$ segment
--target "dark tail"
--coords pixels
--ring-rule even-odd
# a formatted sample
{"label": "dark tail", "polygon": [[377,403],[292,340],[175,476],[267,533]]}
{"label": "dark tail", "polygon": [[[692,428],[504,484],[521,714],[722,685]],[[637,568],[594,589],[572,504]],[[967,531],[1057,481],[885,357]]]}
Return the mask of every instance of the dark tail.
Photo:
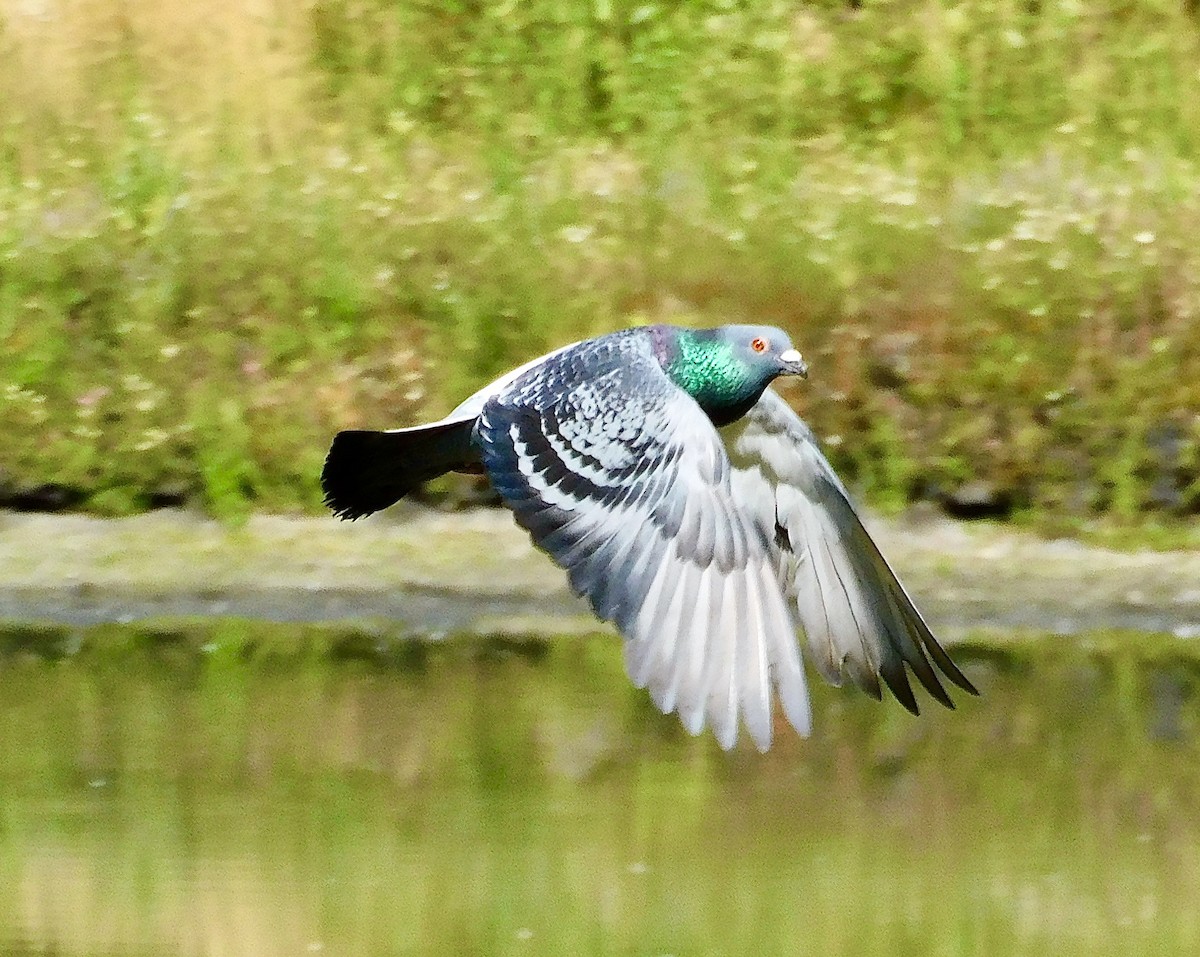
{"label": "dark tail", "polygon": [[340,519],[357,519],[392,505],[422,483],[450,471],[469,465],[475,457],[470,442],[474,418],[397,431],[352,430],[339,432],[334,438],[323,468],[321,479],[325,502]]}

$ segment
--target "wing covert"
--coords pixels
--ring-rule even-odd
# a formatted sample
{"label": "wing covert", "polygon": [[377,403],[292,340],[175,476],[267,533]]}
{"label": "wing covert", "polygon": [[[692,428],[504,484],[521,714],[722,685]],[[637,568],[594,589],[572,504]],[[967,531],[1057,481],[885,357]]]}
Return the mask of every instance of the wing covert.
{"label": "wing covert", "polygon": [[484,465],[497,491],[538,545],[567,571],[573,590],[586,597],[599,617],[612,621],[624,636],[628,671],[636,686],[647,687],[663,712],[677,711],[692,734],[711,724],[722,747],[732,747],[743,719],[759,749],[767,749],[772,737],[771,688],[776,685],[787,716],[803,735],[811,728],[809,705],[792,623],[777,580],[771,543],[760,524],[734,501],[729,460],[718,434],[698,405],[666,377],[644,338],[630,336],[569,349],[519,377],[484,405],[476,432]]}

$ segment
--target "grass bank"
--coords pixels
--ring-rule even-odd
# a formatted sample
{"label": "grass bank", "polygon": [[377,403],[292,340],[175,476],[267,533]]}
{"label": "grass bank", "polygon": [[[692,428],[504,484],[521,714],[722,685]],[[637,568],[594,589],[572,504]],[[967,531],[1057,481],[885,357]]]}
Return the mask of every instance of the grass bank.
{"label": "grass bank", "polygon": [[1071,528],[1099,517],[1126,523],[1165,522],[1200,511],[1200,166],[1200,25],[1186,3],[874,2],[855,9],[840,3],[647,2],[397,3],[345,0],[255,5],[5,1],[0,13],[0,477],[16,503],[57,502],[108,515],[191,501],[222,517],[317,508],[316,478],[329,435],[341,427],[402,424],[440,413],[483,379],[552,345],[640,321],[772,321],[788,328],[813,365],[813,379],[787,394],[825,438],[835,463],[871,502],[886,509],[927,497]]}
{"label": "grass bank", "polygon": [[[166,508],[117,520],[81,515],[5,515],[0,522],[0,623],[60,623],[74,625],[152,619],[234,617],[305,623],[369,621],[427,636],[458,632],[552,635],[585,633],[601,628],[583,601],[573,596],[562,573],[501,510],[481,509],[453,515],[404,505],[394,512],[351,525],[328,518],[255,515],[239,527]],[[1033,631],[1058,637],[1116,629],[1133,636],[1162,632],[1183,640],[1200,637],[1200,540],[1194,525],[1177,551],[1117,550],[1042,538],[985,521],[971,525],[933,517],[916,522],[911,515],[900,521],[871,521],[872,533],[940,638],[955,641],[965,631]]]}

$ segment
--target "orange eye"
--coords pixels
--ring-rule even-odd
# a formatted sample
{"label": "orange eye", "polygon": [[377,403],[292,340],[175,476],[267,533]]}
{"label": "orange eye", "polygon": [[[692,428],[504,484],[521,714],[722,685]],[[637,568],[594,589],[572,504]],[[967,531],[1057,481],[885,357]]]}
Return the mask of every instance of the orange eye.
{"label": "orange eye", "polygon": [[750,346],[753,351],[757,353],[763,353],[767,351],[769,347],[768,341],[761,337],[756,337],[751,341]]}

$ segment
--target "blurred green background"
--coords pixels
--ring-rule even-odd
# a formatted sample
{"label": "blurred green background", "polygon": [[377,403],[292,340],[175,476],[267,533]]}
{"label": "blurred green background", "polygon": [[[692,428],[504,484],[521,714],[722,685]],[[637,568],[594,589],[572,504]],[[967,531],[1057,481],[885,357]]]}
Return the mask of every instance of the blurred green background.
{"label": "blurred green background", "polygon": [[881,509],[924,498],[1057,531],[1087,532],[1099,517],[1112,526],[1161,526],[1200,507],[1200,249],[1194,241],[1200,217],[1200,22],[1190,0],[870,0],[664,0],[185,2],[177,0],[5,0],[0,11],[0,476],[7,502],[121,514],[161,504],[196,503],[218,516],[318,508],[317,475],[329,435],[340,427],[401,425],[441,413],[485,379],[555,345],[637,322],[767,321],[785,326],[813,365],[812,381],[790,392],[854,487]]}
{"label": "blurred green background", "polygon": [[[0,509],[65,510],[109,517],[180,506],[123,523],[24,525],[0,510],[0,957],[524,955],[1115,955],[1200,953],[1200,592],[1162,570],[1200,538],[1200,19],[1195,0],[242,0],[0,0]],[[439,416],[489,378],[561,343],[638,323],[712,324],[759,320],[784,326],[811,363],[810,380],[779,387],[819,433],[836,468],[877,514],[932,501],[951,516],[996,518],[1031,534],[1177,551],[1111,563],[1127,580],[1096,606],[1165,632],[1090,630],[1067,603],[1074,542],[1014,546],[1008,529],[891,522],[892,534],[925,541],[922,608],[962,608],[950,650],[984,695],[918,718],[844,690],[814,687],[815,737],[804,742],[782,728],[769,755],[689,737],[628,684],[613,634],[444,633],[390,622],[273,624],[227,617],[283,582],[263,608],[354,606],[355,575],[433,606],[456,599],[444,576],[500,590],[530,557],[483,524],[402,549],[382,533],[424,513],[398,509],[331,542],[289,517],[287,534],[263,536],[261,515],[320,515],[320,463],[338,428],[401,426]],[[135,623],[136,588],[155,578],[206,618]],[[555,596],[536,570],[520,581],[542,611]],[[1003,582],[984,613],[966,598]],[[409,577],[371,576],[369,559]],[[1089,569],[1115,554],[1089,549]]]}
{"label": "blurred green background", "polygon": [[959,644],[955,654],[987,698],[959,714],[937,709],[921,718],[819,685],[813,694],[817,733],[807,742],[784,732],[765,757],[748,747],[726,755],[707,737],[694,739],[627,684],[610,636],[561,638],[548,642],[454,641],[423,651],[384,635],[226,623],[189,629],[105,628],[75,635],[0,631],[9,666],[0,670],[0,787],[0,952],[9,955],[305,954],[410,955],[913,955],[1065,955],[1194,954],[1200,945],[1200,817],[1196,664],[1167,643],[1135,650],[1124,635],[1094,635],[1092,649]]}

